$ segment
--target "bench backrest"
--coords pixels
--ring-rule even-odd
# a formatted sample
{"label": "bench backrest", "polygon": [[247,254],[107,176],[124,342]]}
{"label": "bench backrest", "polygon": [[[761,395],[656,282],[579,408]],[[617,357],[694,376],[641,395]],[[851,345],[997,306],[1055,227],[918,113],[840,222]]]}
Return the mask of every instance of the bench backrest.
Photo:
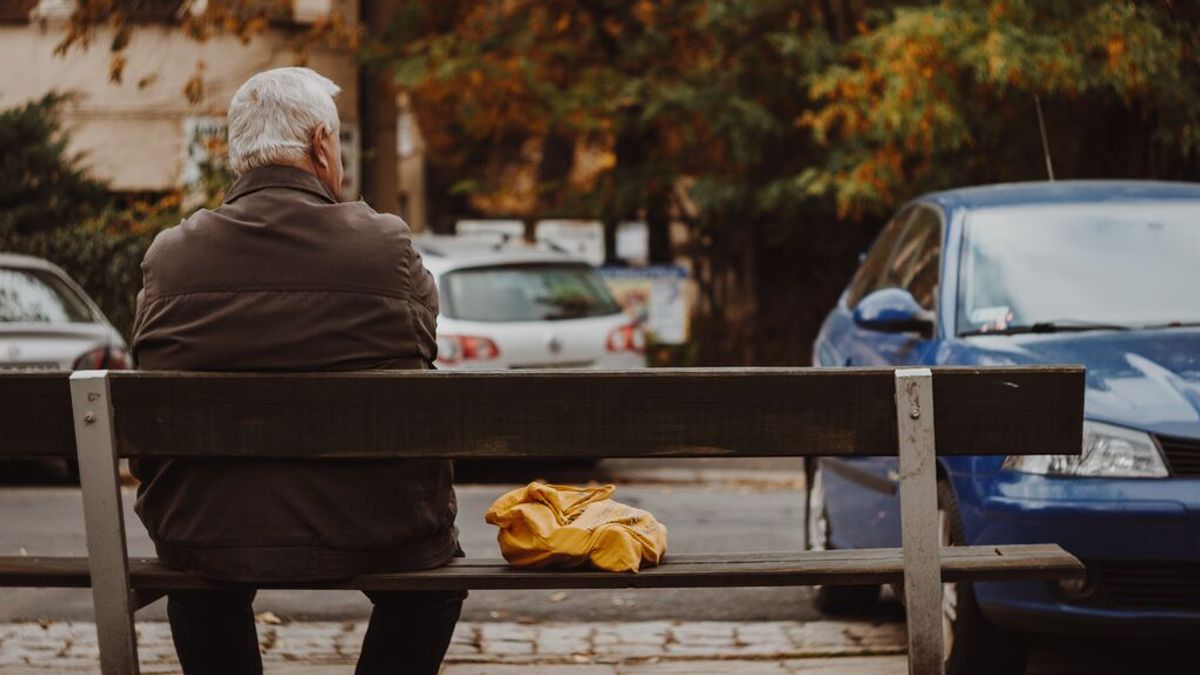
{"label": "bench backrest", "polygon": [[936,521],[935,450],[941,454],[1078,454],[1082,444],[1083,370],[1077,367],[812,370],[808,369],[701,369],[610,372],[384,372],[337,374],[217,374],[130,372],[58,374],[0,374],[0,456],[78,457],[102,670],[106,673],[138,673],[131,590],[117,467],[117,457],[186,456],[355,458],[360,457],[653,457],[825,455],[899,455],[905,596],[907,601],[910,673],[938,675],[942,670],[940,547]]}
{"label": "bench backrest", "polygon": [[[541,457],[842,456],[897,455],[898,439],[893,369],[732,368],[728,369],[653,369],[637,371],[381,372],[330,374],[220,374],[112,371],[107,380],[118,456],[381,457]],[[937,454],[1064,454],[1080,452],[1083,385],[1082,367],[933,368]],[[0,457],[75,457],[69,378],[65,373],[0,373]]]}

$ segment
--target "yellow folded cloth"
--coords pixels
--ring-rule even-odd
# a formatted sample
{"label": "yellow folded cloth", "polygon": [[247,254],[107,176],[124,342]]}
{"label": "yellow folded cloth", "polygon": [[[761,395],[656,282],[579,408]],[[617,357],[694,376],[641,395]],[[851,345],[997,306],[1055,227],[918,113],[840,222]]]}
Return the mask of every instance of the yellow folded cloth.
{"label": "yellow folded cloth", "polygon": [[515,567],[539,568],[548,567],[574,567],[590,562],[599,569],[616,572],[637,572],[643,562],[650,565],[658,564],[667,551],[667,529],[648,512],[610,500],[615,486],[582,487],[551,485],[533,481],[525,487],[510,491],[496,500],[486,512],[486,521],[500,528],[498,540],[501,551],[506,560]]}

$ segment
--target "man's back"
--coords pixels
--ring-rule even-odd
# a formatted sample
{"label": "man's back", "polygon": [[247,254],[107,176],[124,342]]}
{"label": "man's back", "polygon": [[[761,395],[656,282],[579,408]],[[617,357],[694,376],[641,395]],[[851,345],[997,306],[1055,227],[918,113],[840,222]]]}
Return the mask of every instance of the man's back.
{"label": "man's back", "polygon": [[[213,211],[201,211],[158,237],[143,262],[144,289],[140,298],[132,350],[140,368],[160,370],[258,371],[328,371],[431,368],[436,351],[437,294],[432,280],[412,246],[408,227],[397,217],[377,213],[361,202],[338,203],[315,176],[290,166],[267,166],[249,171],[231,188],[224,205]],[[216,578],[243,581],[332,578],[377,570],[431,567],[446,563],[457,550],[451,464],[423,460],[330,462],[191,461],[141,462],[133,470],[142,481],[137,507],[165,561]]]}
{"label": "man's back", "polygon": [[213,211],[201,211],[157,237],[143,264],[145,286],[135,327],[137,356],[144,367],[204,370],[343,370],[427,367],[435,356],[436,288],[413,248],[407,226],[397,217],[378,213],[362,202],[335,203],[316,178],[292,167],[273,166],[252,170],[231,188],[225,204]]}

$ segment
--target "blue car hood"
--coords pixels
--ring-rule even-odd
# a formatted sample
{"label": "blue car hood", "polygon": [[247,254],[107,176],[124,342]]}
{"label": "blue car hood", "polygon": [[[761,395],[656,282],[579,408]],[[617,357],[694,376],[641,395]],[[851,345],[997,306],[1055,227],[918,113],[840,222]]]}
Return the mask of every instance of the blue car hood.
{"label": "blue car hood", "polygon": [[1012,336],[982,336],[956,339],[946,342],[938,362],[949,365],[1080,364],[1087,367],[1085,417],[1170,436],[1200,438],[1200,329],[1175,328],[1161,330],[1120,332],[1104,331]]}

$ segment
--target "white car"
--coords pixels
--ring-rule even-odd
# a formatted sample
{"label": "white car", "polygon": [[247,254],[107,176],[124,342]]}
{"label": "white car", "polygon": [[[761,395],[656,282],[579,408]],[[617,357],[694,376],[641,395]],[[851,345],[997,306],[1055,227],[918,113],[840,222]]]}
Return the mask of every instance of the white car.
{"label": "white car", "polygon": [[587,262],[555,251],[511,244],[501,238],[424,236],[414,241],[438,287],[440,298],[438,325],[438,369],[590,368],[595,369],[624,369],[645,367],[644,338],[641,329],[625,314],[600,277]]}
{"label": "white car", "polygon": [[78,369],[121,369],[130,367],[131,360],[122,337],[83,290],[58,267],[43,259],[29,256],[0,253],[0,370],[33,370],[66,371]]}

